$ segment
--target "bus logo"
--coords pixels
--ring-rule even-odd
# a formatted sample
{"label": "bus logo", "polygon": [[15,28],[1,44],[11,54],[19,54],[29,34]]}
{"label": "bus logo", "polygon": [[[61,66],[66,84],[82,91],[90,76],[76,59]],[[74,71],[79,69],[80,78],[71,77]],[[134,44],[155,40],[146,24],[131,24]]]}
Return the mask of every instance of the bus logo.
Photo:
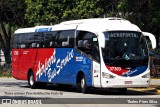
{"label": "bus logo", "polygon": [[14,55],[18,55],[18,51],[14,51]]}
{"label": "bus logo", "polygon": [[[43,74],[47,74],[48,78],[48,81],[51,82],[51,81],[55,76],[59,75],[60,71],[64,68],[62,67],[66,67],[65,66],[73,57],[74,56],[73,49],[69,52],[67,52],[67,56],[63,59],[60,59],[60,58],[56,60],[56,55],[55,57],[56,53],[56,49],[53,54],[49,59],[44,62],[46,63],[41,66],[41,64],[43,63],[39,62],[38,69],[36,74],[40,79],[42,75]],[[56,68],[52,68],[51,66],[54,66],[52,65],[56,65]]]}
{"label": "bus logo", "polygon": [[110,70],[113,71],[121,71],[121,67],[110,67]]}
{"label": "bus logo", "polygon": [[83,57],[82,56],[80,57],[75,57],[75,60],[78,61],[83,61]]}

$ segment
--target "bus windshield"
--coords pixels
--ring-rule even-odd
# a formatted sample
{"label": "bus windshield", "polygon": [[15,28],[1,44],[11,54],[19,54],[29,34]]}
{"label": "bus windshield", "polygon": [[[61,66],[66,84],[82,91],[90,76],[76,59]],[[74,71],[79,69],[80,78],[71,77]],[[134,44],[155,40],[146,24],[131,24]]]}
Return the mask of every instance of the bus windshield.
{"label": "bus windshield", "polygon": [[103,32],[105,36],[105,48],[102,48],[103,56],[104,61],[106,65],[115,66],[131,66],[148,65],[148,49],[147,44],[145,38],[142,34],[141,32],[129,31],[111,31],[109,32]]}

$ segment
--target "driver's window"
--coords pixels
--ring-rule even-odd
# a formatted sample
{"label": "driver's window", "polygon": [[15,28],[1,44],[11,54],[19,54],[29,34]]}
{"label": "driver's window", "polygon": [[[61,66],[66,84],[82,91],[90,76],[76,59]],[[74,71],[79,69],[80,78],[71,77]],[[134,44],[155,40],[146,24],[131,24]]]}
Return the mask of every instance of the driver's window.
{"label": "driver's window", "polygon": [[147,47],[146,43],[147,44],[146,42],[146,38],[143,36],[141,36],[140,43],[141,52],[143,56],[147,56],[147,52],[148,54],[147,50],[148,50]]}
{"label": "driver's window", "polygon": [[100,57],[99,50],[98,39],[95,35],[92,39],[92,55],[93,59],[97,61],[98,62],[100,62]]}
{"label": "driver's window", "polygon": [[85,31],[78,31],[77,34],[76,45],[77,43],[77,48],[82,51],[89,55],[91,55],[91,47],[92,39],[94,35],[95,34]]}
{"label": "driver's window", "polygon": [[76,42],[77,48],[88,55],[92,56],[92,58],[98,62],[100,62],[99,53],[98,41],[97,36],[93,33],[85,31],[78,31],[77,33],[77,37]]}

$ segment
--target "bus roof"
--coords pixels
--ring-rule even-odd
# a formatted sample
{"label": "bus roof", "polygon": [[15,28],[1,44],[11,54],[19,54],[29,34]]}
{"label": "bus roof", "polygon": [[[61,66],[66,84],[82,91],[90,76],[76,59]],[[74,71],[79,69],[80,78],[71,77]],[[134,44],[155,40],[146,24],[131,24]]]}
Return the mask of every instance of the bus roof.
{"label": "bus roof", "polygon": [[134,24],[133,25],[130,21],[120,18],[97,18],[93,19],[87,19],[81,20],[69,21],[63,22],[60,24],[65,25],[73,25],[77,23],[79,25],[77,29],[78,30],[85,30],[96,33],[98,32],[109,31],[120,30],[118,31],[122,30],[125,31],[123,30],[128,31],[139,31],[139,32],[141,31],[139,27]]}
{"label": "bus roof", "polygon": [[141,32],[140,28],[136,25],[127,20],[126,20],[122,18],[112,17],[108,17],[110,18],[95,18],[87,19],[73,20],[62,22],[57,26],[58,28],[56,29],[59,29],[65,26],[76,26],[74,25],[78,26],[77,28],[75,27],[77,30],[81,30],[88,31],[95,33],[106,31],[115,31],[113,30],[120,31],[136,31]]}
{"label": "bus roof", "polygon": [[66,25],[77,24],[90,23],[98,23],[96,22],[107,20],[105,21],[114,20],[125,20],[125,19],[113,17],[108,17],[110,18],[94,18],[86,19],[72,20],[62,22],[59,24]]}
{"label": "bus roof", "polygon": [[15,31],[15,34],[20,33],[38,32],[45,32],[50,31],[65,30],[74,29],[88,31],[95,33],[106,31],[122,30],[133,31],[139,31],[139,32],[141,31],[138,26],[137,27],[134,23],[133,25],[130,21],[120,18],[112,17],[108,18],[97,18],[85,19],[75,20],[60,22],[62,23],[50,26],[37,26],[29,28],[22,28]]}
{"label": "bus roof", "polygon": [[52,30],[52,26],[34,26],[36,27],[25,28],[21,28],[17,30],[14,32],[15,34],[22,33],[26,33],[37,32],[50,31]]}

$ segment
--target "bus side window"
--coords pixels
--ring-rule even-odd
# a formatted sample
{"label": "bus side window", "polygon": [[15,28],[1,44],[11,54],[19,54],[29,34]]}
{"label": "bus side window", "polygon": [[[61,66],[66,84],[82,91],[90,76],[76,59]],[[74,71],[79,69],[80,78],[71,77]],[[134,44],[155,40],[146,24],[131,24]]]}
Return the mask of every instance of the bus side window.
{"label": "bus side window", "polygon": [[45,32],[44,35],[44,46],[45,48],[52,47],[56,47],[56,43],[55,39],[57,34],[57,31],[53,31],[55,32]]}
{"label": "bus side window", "polygon": [[46,34],[44,37],[44,47],[46,48],[50,47],[50,43],[52,40],[52,35],[50,34]]}
{"label": "bus side window", "polygon": [[100,62],[99,48],[97,36],[94,34],[90,32],[84,31],[79,31],[78,30],[77,35],[76,39],[77,37],[76,42],[77,48],[88,55],[91,55],[93,59],[97,61],[98,62]]}
{"label": "bus side window", "polygon": [[92,39],[94,35],[93,33],[85,31],[78,31],[77,34],[76,45],[77,43],[77,48],[82,51],[89,55],[91,55],[91,51],[93,51],[91,49]]}
{"label": "bus side window", "polygon": [[59,46],[57,47],[74,47],[74,30],[62,30],[64,31],[60,31],[60,32],[57,45]]}
{"label": "bus side window", "polygon": [[28,47],[33,48],[42,47],[42,35],[41,35],[37,33],[30,33],[29,36],[28,42],[30,46]]}
{"label": "bus side window", "polygon": [[28,48],[28,34],[23,33],[25,34],[20,34],[18,35],[17,48]]}
{"label": "bus side window", "polygon": [[19,34],[15,34],[14,37],[13,44],[13,48],[18,48],[18,46]]}

